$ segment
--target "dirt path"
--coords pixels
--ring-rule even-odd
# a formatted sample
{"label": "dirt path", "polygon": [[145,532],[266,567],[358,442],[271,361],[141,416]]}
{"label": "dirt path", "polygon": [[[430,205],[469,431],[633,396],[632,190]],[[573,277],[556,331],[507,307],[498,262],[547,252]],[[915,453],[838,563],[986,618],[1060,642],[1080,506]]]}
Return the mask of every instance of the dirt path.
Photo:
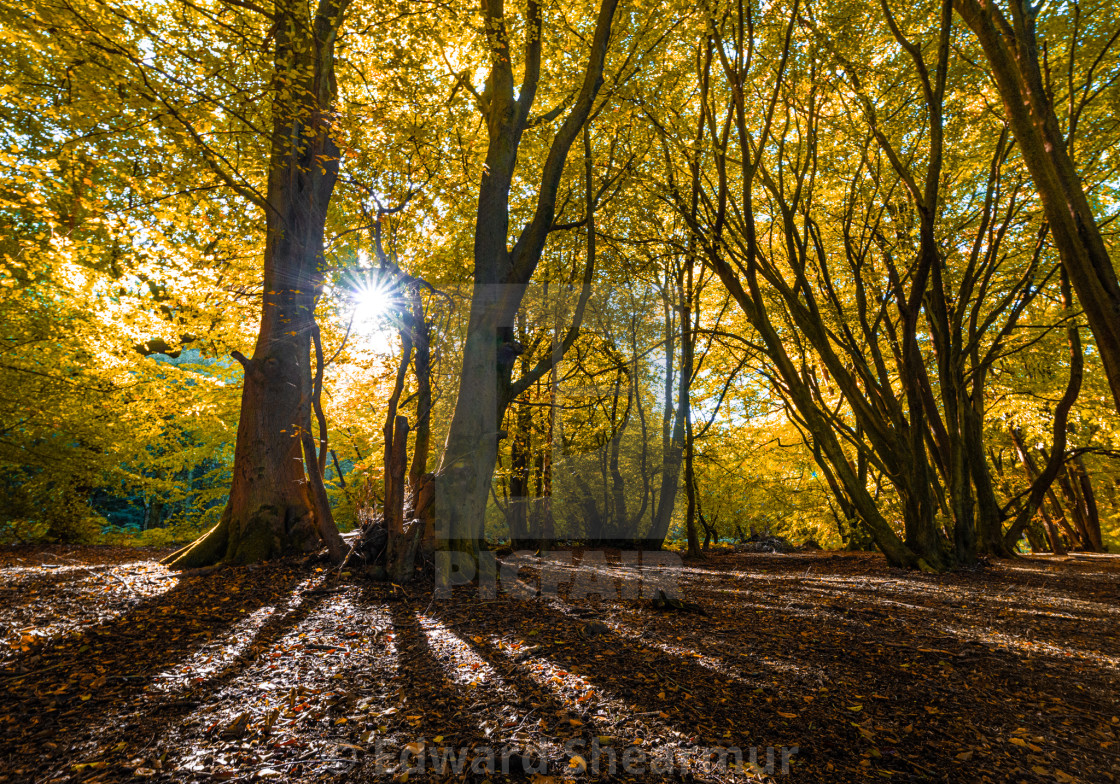
{"label": "dirt path", "polygon": [[[891,570],[877,556],[822,553],[790,555],[720,554],[703,563],[655,571],[617,564],[618,553],[572,565],[572,553],[557,553],[551,562],[509,559],[508,572],[522,565],[524,597],[464,587],[442,596],[343,578],[290,562],[181,578],[157,565],[159,553],[107,548],[0,549],[0,782],[97,781],[400,781],[503,781],[502,757],[517,771],[525,757],[531,780],[856,782],[1111,782],[1120,770],[1120,560],[1109,556],[1025,560],[945,577]],[[673,583],[707,613],[653,610],[641,591]]]}

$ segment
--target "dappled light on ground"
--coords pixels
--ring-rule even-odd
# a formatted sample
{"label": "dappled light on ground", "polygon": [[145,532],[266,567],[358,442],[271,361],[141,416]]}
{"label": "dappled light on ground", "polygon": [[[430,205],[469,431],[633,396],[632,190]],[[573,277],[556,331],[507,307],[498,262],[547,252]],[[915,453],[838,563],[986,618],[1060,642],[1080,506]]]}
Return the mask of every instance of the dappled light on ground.
{"label": "dappled light on ground", "polygon": [[217,641],[208,642],[187,660],[154,676],[150,689],[168,693],[185,689],[193,682],[200,682],[213,676],[243,653],[256,633],[276,610],[271,605],[255,611],[238,622],[228,635]]}
{"label": "dappled light on ground", "polygon": [[[9,763],[0,781],[251,781],[271,779],[306,782],[416,781],[484,781],[486,754],[506,755],[562,779],[628,780],[619,767],[624,758],[645,766],[629,780],[660,781],[691,775],[698,781],[854,782],[877,778],[905,781],[1112,782],[1120,722],[1114,715],[1119,651],[1120,564],[1114,559],[1029,560],[936,577],[890,570],[875,555],[719,555],[676,574],[682,598],[699,605],[698,612],[660,612],[636,591],[617,593],[638,576],[631,564],[588,561],[604,589],[590,598],[572,582],[582,568],[522,557],[521,587],[557,585],[542,596],[481,596],[469,586],[435,598],[428,589],[340,580],[329,571],[291,562],[174,578],[152,562],[101,564],[88,552],[68,571],[6,563],[2,622],[9,641],[46,597],[63,608],[62,620],[45,615],[36,627],[53,630],[40,641],[10,649],[0,677],[6,694],[0,732]],[[742,766],[704,766],[731,748],[742,753]]]}
{"label": "dappled light on ground", "polygon": [[485,683],[493,683],[499,681],[493,668],[487,664],[485,660],[472,651],[471,647],[436,619],[421,614],[417,616],[420,628],[426,637],[430,648],[446,665],[448,678],[469,688],[473,688]]}
{"label": "dappled light on ground", "polygon": [[0,642],[0,667],[6,666],[10,657],[26,653],[61,636],[104,622],[145,597],[156,596],[175,587],[178,578],[156,563],[133,560],[112,564],[79,562],[84,548],[76,548],[73,555],[28,550],[22,557],[16,549],[0,568],[0,615],[3,619],[3,638]]}

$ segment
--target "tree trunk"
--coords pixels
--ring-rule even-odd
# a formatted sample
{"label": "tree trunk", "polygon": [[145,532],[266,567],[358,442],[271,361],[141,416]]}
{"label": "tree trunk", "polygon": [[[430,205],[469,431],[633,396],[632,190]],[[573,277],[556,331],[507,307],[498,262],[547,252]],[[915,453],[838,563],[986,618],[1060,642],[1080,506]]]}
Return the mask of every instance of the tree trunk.
{"label": "tree trunk", "polygon": [[[697,527],[697,495],[695,483],[693,430],[690,411],[686,413],[685,474],[685,484],[687,504],[686,513],[686,531],[688,546],[688,555],[695,558],[700,558],[703,554],[700,544]],[[705,550],[708,542],[708,535],[706,531]]]}
{"label": "tree trunk", "polygon": [[171,568],[191,568],[220,562],[243,564],[316,549],[323,539],[334,558],[341,558],[341,540],[330,516],[310,430],[313,388],[310,356],[315,303],[323,282],[323,237],[327,210],[338,174],[339,151],[331,136],[330,117],[335,98],[334,43],[348,2],[322,0],[312,18],[305,5],[285,0],[275,3],[275,59],[272,131],[267,193],[259,205],[266,215],[262,317],[252,359],[235,352],[245,371],[230,497],[219,523],[191,545],[164,560]]}
{"label": "tree trunk", "polygon": [[1023,0],[1009,0],[1012,19],[1008,20],[993,0],[953,0],[957,12],[976,35],[990,65],[1013,132],[1041,200],[1044,212],[1064,267],[1096,341],[1117,409],[1120,410],[1120,283],[1060,127],[1041,74],[1034,22],[1039,8]]}
{"label": "tree trunk", "polygon": [[407,460],[408,421],[404,415],[396,415],[390,441],[388,463],[386,467],[386,487],[384,520],[390,536],[404,533],[404,515],[405,475]]}
{"label": "tree trunk", "polygon": [[[407,458],[407,419],[398,415],[398,408],[413,350],[412,331],[404,324],[399,331],[402,344],[402,352],[395,378],[395,383],[387,403],[386,419],[383,428],[383,483],[385,503],[383,519],[390,534],[403,532],[404,462]],[[396,497],[402,498],[398,509],[392,506]],[[400,465],[399,476],[396,470],[398,461]],[[405,425],[401,430],[401,419]],[[403,442],[398,442],[398,438],[403,438]]]}
{"label": "tree trunk", "polygon": [[1085,509],[1079,488],[1071,481],[1069,463],[1064,463],[1057,476],[1056,480],[1062,495],[1066,501],[1066,507],[1069,511],[1076,537],[1074,541],[1078,550],[1096,551],[1089,532],[1089,526]]}
{"label": "tree trunk", "polygon": [[[606,539],[619,539],[631,533],[631,529],[625,490],[625,483],[620,466],[620,454],[622,440],[629,422],[635,382],[624,366],[616,378],[611,417],[613,434],[608,447],[607,464],[610,475],[610,501]],[[627,389],[627,400],[619,422],[617,409],[619,404],[622,373],[626,373]]]}
{"label": "tree trunk", "polygon": [[291,324],[304,321],[298,299],[307,297],[283,290],[267,300],[254,358],[244,360],[245,375],[235,451],[233,480],[229,500],[219,523],[188,548],[173,555],[166,563],[173,568],[191,568],[221,562],[244,564],[315,549],[319,544],[307,482],[301,440],[303,366],[309,356],[310,345],[307,333],[291,335]]}
{"label": "tree trunk", "polygon": [[686,419],[690,408],[690,388],[693,363],[692,348],[690,337],[691,311],[684,297],[684,285],[679,281],[677,294],[678,300],[681,344],[680,365],[678,372],[678,397],[673,419],[671,438],[668,451],[663,460],[661,486],[652,526],[646,538],[660,546],[668,534],[680,481],[680,472],[684,456]]}
{"label": "tree trunk", "polygon": [[547,425],[543,445],[538,451],[538,469],[537,474],[539,483],[532,512],[531,527],[533,534],[537,539],[538,547],[544,547],[555,538],[555,523],[552,510],[552,468],[554,429],[556,425],[556,404],[558,389],[558,371],[555,362],[549,372],[549,400]]}
{"label": "tree trunk", "polygon": [[411,317],[415,353],[413,362],[417,381],[417,395],[416,418],[413,459],[409,471],[408,480],[411,493],[410,506],[416,513],[420,508],[420,496],[423,479],[426,474],[430,450],[431,432],[430,419],[432,399],[431,386],[431,351],[430,347],[431,327],[424,314],[423,304],[418,290],[413,292],[412,312]]}
{"label": "tree trunk", "polygon": [[1078,455],[1073,462],[1073,467],[1076,474],[1085,508],[1086,522],[1090,540],[1096,552],[1105,552],[1101,533],[1099,508],[1089,475],[1082,456]]}
{"label": "tree trunk", "polygon": [[[1056,555],[1063,556],[1067,554],[1067,550],[1061,539],[1059,528],[1053,521],[1050,515],[1042,508],[1043,523],[1047,537],[1050,542],[1050,551]],[[1062,511],[1051,494],[1050,500],[1059,519],[1061,519]]]}
{"label": "tree trunk", "polygon": [[[1005,518],[997,500],[984,448],[983,435],[983,382],[977,379],[973,387],[972,400],[967,402],[964,408],[964,424],[966,457],[975,489],[977,507],[976,511],[977,545],[982,552],[992,556],[1007,557],[1014,555],[1014,542],[1008,544],[1003,537],[1002,524]],[[980,379],[985,375],[980,369],[976,374]]]}
{"label": "tree trunk", "polygon": [[[498,0],[484,0],[482,11],[490,45],[489,75],[481,102],[489,137],[485,170],[481,178],[474,236],[474,279],[459,389],[437,477],[436,509],[438,546],[466,554],[468,561],[476,563],[484,528],[484,517],[498,451],[499,427],[505,409],[521,391],[510,382],[515,360],[523,349],[513,338],[513,325],[528,284],[539,263],[556,214],[556,197],[570,148],[586,124],[603,81],[603,71],[618,0],[601,0],[580,91],[550,143],[538,189],[536,209],[511,249],[509,245],[509,200],[520,142],[529,123],[541,73],[542,11],[539,0],[527,2],[522,85],[515,90],[512,54],[503,4]],[[537,379],[530,376],[519,381],[526,389]],[[594,236],[589,210],[589,244]],[[592,202],[591,181],[587,182],[588,202]],[[538,365],[540,378],[550,367]]]}
{"label": "tree trunk", "polygon": [[1051,541],[1052,553],[1064,555],[1065,551],[1058,536],[1057,529],[1049,515],[1045,512],[1044,501],[1048,499],[1061,525],[1070,533],[1071,543],[1076,543],[1076,538],[1064,520],[1064,513],[1050,486],[1061,465],[1052,455],[1064,452],[1064,437],[1061,442],[1061,451],[1057,444],[1042,473],[1038,470],[1017,428],[1011,430],[1011,438],[1026,472],[1032,484],[1026,501],[1006,535],[1006,540],[1017,540],[1022,531],[1029,523],[1035,511],[1042,513],[1047,534]]}
{"label": "tree trunk", "polygon": [[[1067,329],[1067,341],[1070,352],[1070,377],[1065,392],[1055,408],[1052,429],[1053,434],[1051,452],[1042,471],[1037,470],[1017,428],[1012,426],[1011,433],[1012,441],[1032,482],[1026,502],[1013,522],[1005,539],[1008,546],[1013,546],[1020,533],[1042,504],[1044,496],[1049,496],[1056,506],[1050,486],[1064,465],[1067,439],[1068,415],[1079,394],[1083,376],[1083,353],[1077,324],[1073,321]],[[1068,276],[1063,271],[1060,279],[1062,303],[1068,312],[1072,307],[1072,298]],[[1056,553],[1061,547],[1054,534],[1050,534]],[[1071,543],[1077,541],[1071,536]]]}
{"label": "tree trunk", "polygon": [[1026,537],[1032,553],[1047,552],[1046,537],[1045,532],[1036,521],[1032,521],[1024,531]]}

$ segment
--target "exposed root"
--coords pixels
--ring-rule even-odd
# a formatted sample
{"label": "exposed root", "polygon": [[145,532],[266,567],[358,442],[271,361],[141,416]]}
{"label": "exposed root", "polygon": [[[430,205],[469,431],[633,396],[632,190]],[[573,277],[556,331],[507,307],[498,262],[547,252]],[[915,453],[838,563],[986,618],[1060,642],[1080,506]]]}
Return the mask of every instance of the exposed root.
{"label": "exposed root", "polygon": [[160,561],[169,568],[176,570],[192,569],[212,566],[221,561],[226,552],[228,541],[229,520],[228,511],[223,514],[221,521],[191,544]]}

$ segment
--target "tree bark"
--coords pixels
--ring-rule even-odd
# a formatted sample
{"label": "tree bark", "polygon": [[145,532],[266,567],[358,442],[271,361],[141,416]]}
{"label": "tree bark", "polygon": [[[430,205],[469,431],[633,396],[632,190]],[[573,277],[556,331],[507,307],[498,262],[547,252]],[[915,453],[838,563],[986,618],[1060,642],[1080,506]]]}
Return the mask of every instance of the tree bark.
{"label": "tree bark", "polygon": [[[386,419],[383,428],[384,449],[383,464],[383,480],[385,503],[384,518],[386,527],[390,534],[403,532],[404,470],[402,466],[399,478],[395,473],[396,460],[406,460],[407,450],[407,419],[398,416],[398,408],[413,350],[412,331],[405,325],[399,331],[402,343],[402,352],[395,378],[394,386],[387,403]],[[391,501],[399,495],[401,499],[400,512],[390,508]],[[397,439],[403,431],[404,443],[398,443]],[[406,423],[402,432],[400,428],[401,419]]]}
{"label": "tree bark", "polygon": [[[496,462],[502,414],[518,393],[511,380],[515,361],[523,349],[513,338],[513,324],[529,282],[539,262],[556,213],[556,197],[570,148],[587,122],[600,87],[618,0],[601,0],[580,92],[549,146],[537,190],[537,207],[512,248],[508,248],[510,197],[519,146],[529,122],[541,72],[542,12],[539,0],[529,0],[526,13],[523,79],[515,93],[509,33],[501,0],[485,0],[482,10],[490,46],[490,67],[485,91],[479,97],[489,134],[485,169],[481,179],[475,227],[473,286],[458,394],[437,476],[436,510],[438,546],[465,554],[474,562],[481,544],[486,506]],[[518,382],[527,387],[537,379],[529,377]]]}
{"label": "tree bark", "polygon": [[1100,523],[1100,515],[1098,506],[1090,477],[1082,456],[1078,455],[1073,462],[1073,470],[1076,474],[1085,510],[1086,522],[1091,544],[1096,552],[1104,552]]}
{"label": "tree bark", "polygon": [[334,44],[349,0],[321,0],[313,15],[300,3],[284,0],[275,3],[275,58],[273,90],[273,122],[267,192],[263,204],[266,220],[262,317],[252,358],[233,353],[245,370],[230,497],[219,523],[196,542],[164,560],[173,569],[193,568],[221,562],[243,564],[316,549],[323,540],[335,558],[341,556],[340,542],[326,499],[311,431],[313,385],[310,357],[315,303],[324,280],[323,239],[327,210],[338,174],[339,151],[331,135],[330,116],[335,99]]}
{"label": "tree bark", "polygon": [[[685,484],[687,505],[686,510],[686,533],[688,545],[688,555],[695,558],[702,557],[703,553],[700,545],[697,527],[697,493],[695,484],[693,431],[691,417],[691,412],[686,412],[685,474]],[[705,545],[706,549],[710,534],[706,529]]]}
{"label": "tree bark", "polygon": [[402,415],[396,415],[392,431],[389,452],[389,461],[386,467],[386,475],[387,479],[384,518],[390,538],[404,533],[404,515],[405,477],[407,461],[407,442],[409,428],[407,418]]}
{"label": "tree bark", "polygon": [[1019,148],[1037,190],[1059,254],[1097,345],[1117,409],[1120,410],[1120,283],[1053,108],[1042,77],[1035,31],[1035,17],[1039,8],[1024,0],[1008,0],[1012,20],[1008,20],[994,0],[954,0],[954,8],[977,37],[988,61]]}

